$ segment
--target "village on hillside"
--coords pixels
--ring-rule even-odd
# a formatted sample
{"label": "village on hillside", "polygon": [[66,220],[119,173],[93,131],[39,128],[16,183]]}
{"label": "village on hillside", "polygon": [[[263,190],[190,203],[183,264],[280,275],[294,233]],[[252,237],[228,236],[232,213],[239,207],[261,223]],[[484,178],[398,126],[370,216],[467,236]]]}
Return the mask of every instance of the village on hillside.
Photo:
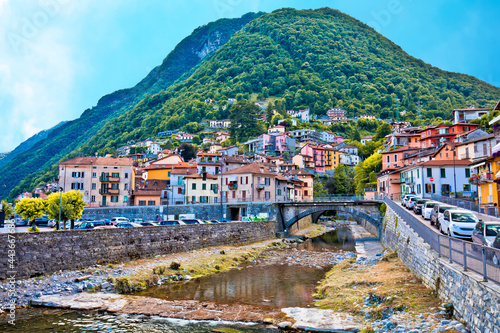
{"label": "village on hillside", "polygon": [[[471,121],[500,109],[498,104],[494,109],[476,108],[454,109],[452,121],[438,125],[414,126],[408,121],[394,120],[381,121],[389,130],[380,139],[372,135],[361,137],[356,140],[347,139],[345,134],[318,130],[308,124],[321,123],[327,126],[366,119],[377,120],[372,115],[360,115],[348,120],[345,109],[329,109],[326,117],[317,118],[308,110],[287,110],[288,118],[269,126],[267,132],[236,145],[231,145],[230,120],[210,120],[195,133],[178,130],[165,131],[157,134],[157,141],[152,138],[118,147],[114,156],[81,156],[59,163],[59,180],[38,188],[32,193],[23,193],[17,199],[34,196],[44,198],[49,192],[80,190],[87,207],[144,206],[174,204],[203,204],[272,201],[312,201],[314,197],[349,194],[335,192],[315,185],[335,176],[337,167],[351,171],[366,158],[359,153],[371,140],[378,139],[381,147],[375,152],[382,155],[381,168],[375,173],[376,180],[363,185],[363,194],[367,199],[387,197],[397,199],[409,193],[422,197],[438,196],[459,197],[469,200],[479,200],[484,211],[498,208],[498,170],[500,137],[497,130],[490,134]],[[262,119],[266,121],[266,113],[262,111]],[[265,106],[255,102],[264,111]]]}

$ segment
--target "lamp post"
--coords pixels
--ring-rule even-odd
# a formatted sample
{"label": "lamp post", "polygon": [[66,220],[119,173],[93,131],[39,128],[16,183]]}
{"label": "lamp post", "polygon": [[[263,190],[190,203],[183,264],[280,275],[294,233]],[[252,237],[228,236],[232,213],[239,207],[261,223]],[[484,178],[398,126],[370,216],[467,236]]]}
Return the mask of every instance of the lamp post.
{"label": "lamp post", "polygon": [[165,188],[166,196],[166,200],[167,198],[166,205],[166,213],[167,217],[166,219],[168,222],[169,218],[169,203],[168,192],[170,189],[170,185],[166,185],[166,190]]}
{"label": "lamp post", "polygon": [[61,187],[59,187],[60,196],[59,213],[59,218],[57,223],[57,227],[56,230],[60,230],[61,213],[62,199],[62,194],[63,188]]}

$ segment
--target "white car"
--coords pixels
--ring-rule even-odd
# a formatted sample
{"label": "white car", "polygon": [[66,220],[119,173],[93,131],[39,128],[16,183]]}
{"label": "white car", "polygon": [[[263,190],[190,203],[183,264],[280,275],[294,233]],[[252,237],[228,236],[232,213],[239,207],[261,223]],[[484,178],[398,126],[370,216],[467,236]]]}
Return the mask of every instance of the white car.
{"label": "white car", "polygon": [[444,212],[440,227],[440,232],[447,234],[452,237],[469,239],[472,235],[474,229],[479,220],[475,214],[469,211],[456,209],[449,209]]}
{"label": "white car", "polygon": [[414,207],[417,200],[421,198],[414,196],[416,197],[411,197],[408,199],[406,204],[405,207],[410,210],[413,210],[413,206]]}
{"label": "white car", "polygon": [[406,206],[408,202],[411,197],[415,197],[417,195],[409,194],[405,194],[401,202],[401,204],[403,207],[407,207]]}
{"label": "white car", "polygon": [[426,220],[430,220],[431,214],[432,211],[435,206],[440,204],[439,202],[435,201],[427,201],[422,208],[422,215]]}

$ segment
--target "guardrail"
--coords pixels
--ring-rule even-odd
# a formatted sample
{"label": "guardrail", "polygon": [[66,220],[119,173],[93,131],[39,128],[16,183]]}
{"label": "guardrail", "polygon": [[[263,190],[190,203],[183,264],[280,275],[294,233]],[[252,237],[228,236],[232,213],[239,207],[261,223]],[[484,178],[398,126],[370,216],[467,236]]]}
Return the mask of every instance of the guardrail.
{"label": "guardrail", "polygon": [[456,263],[462,266],[465,271],[469,270],[482,275],[485,281],[490,280],[500,285],[500,268],[499,264],[500,258],[500,249],[495,249],[459,239],[453,238],[436,232],[428,226],[424,224],[414,216],[391,200],[386,198],[384,202],[398,215],[427,243],[438,253],[438,256],[448,259],[450,263]]}
{"label": "guardrail", "polygon": [[490,206],[492,207],[480,207],[474,202],[468,200],[464,200],[459,198],[448,197],[438,196],[440,195],[431,194],[431,199],[466,209],[483,214],[488,215],[495,217],[500,217],[500,207]]}

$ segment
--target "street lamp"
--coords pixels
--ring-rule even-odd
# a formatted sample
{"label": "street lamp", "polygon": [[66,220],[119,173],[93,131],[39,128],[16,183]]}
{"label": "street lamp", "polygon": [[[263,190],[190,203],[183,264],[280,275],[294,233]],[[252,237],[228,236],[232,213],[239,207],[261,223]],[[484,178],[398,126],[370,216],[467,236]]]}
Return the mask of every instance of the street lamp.
{"label": "street lamp", "polygon": [[166,190],[165,188],[166,195],[167,196],[165,196],[167,200],[166,203],[166,213],[167,217],[166,219],[168,222],[169,216],[169,202],[168,193],[170,189],[170,185],[166,185]]}
{"label": "street lamp", "polygon": [[62,199],[62,194],[63,188],[61,187],[59,187],[60,196],[59,213],[59,218],[57,223],[57,227],[56,230],[60,230],[61,213]]}

